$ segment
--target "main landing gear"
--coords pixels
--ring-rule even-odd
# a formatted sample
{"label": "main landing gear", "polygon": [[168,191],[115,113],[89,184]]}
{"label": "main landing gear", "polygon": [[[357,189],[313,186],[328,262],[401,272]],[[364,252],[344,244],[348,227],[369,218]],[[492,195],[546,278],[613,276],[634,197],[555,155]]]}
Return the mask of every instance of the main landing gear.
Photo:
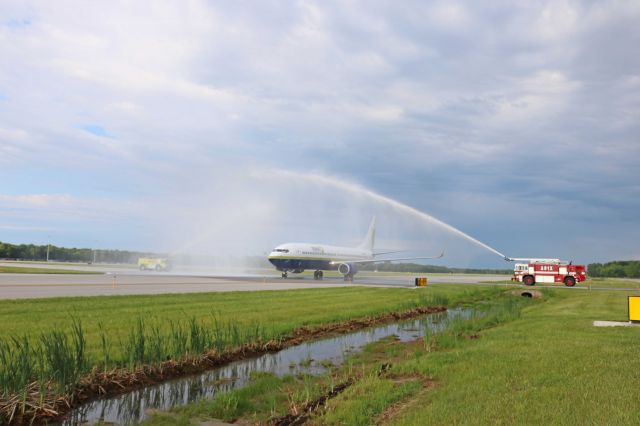
{"label": "main landing gear", "polygon": [[282,274],[282,278],[285,279],[288,277],[287,271],[283,271]]}
{"label": "main landing gear", "polygon": [[323,271],[319,270],[315,270],[317,271],[314,271],[314,280],[322,280],[323,278]]}

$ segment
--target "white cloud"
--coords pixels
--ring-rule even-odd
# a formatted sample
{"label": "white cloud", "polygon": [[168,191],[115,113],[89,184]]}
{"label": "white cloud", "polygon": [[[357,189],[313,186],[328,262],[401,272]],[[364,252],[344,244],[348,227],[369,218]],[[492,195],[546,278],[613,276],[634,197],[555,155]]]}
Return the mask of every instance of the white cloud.
{"label": "white cloud", "polygon": [[516,82],[512,87],[507,89],[502,99],[497,105],[496,115],[492,119],[497,123],[511,125],[525,123],[550,117],[555,117],[570,105],[570,95],[581,88],[580,82],[570,80],[563,72],[555,70],[543,70],[537,72],[532,76],[526,77]]}
{"label": "white cloud", "polygon": [[92,197],[80,197],[67,194],[24,194],[12,195],[0,194],[0,211],[6,214],[18,214],[23,217],[38,217],[38,220],[46,220],[45,213],[58,219],[63,218],[101,220],[106,220],[125,217],[136,217],[144,214],[144,209],[142,204],[138,202]]}
{"label": "white cloud", "polygon": [[579,21],[579,14],[576,8],[575,2],[563,0],[561,1],[555,0],[547,3],[539,15],[535,27],[535,32],[547,42],[559,42],[564,40],[575,33],[577,29]]}
{"label": "white cloud", "polygon": [[22,129],[17,129],[13,128],[13,129],[4,128],[0,127],[0,141],[4,140],[5,141],[14,141],[12,142],[21,141],[25,141],[29,139],[29,135],[28,132]]}
{"label": "white cloud", "polygon": [[54,228],[41,227],[23,226],[18,226],[0,225],[0,230],[12,231],[31,232],[46,232],[54,230]]}
{"label": "white cloud", "polygon": [[[639,176],[630,164],[638,153],[640,97],[638,46],[640,7],[635,1],[580,2],[576,1],[479,4],[471,1],[416,3],[302,1],[291,3],[220,4],[202,0],[90,3],[67,0],[60,2],[1,2],[0,7],[0,53],[8,66],[0,68],[0,159],[4,181],[25,198],[0,198],[5,212],[11,205],[33,210],[96,215],[102,211],[135,218],[138,205],[110,210],[116,199],[143,200],[187,192],[197,200],[213,186],[234,200],[211,182],[230,178],[219,170],[277,167],[336,171],[408,199],[429,200],[447,190],[456,194],[486,191],[510,206],[521,201],[510,187],[514,175],[535,204],[567,195],[538,178],[571,183],[588,170],[590,184],[576,192],[591,194],[596,205],[605,185],[621,189],[611,203],[626,213],[635,206],[619,207],[619,199],[631,199]],[[484,211],[483,198],[465,197],[465,212]],[[540,213],[538,221],[569,212],[551,209]],[[535,160],[536,168],[515,165],[522,156]],[[568,154],[580,160],[559,168],[559,159]],[[105,137],[82,130],[89,126],[104,129]],[[33,178],[34,170],[45,170],[50,179]],[[543,184],[551,199],[533,190]],[[596,209],[609,222],[613,212]],[[200,182],[190,182],[192,175],[204,176]],[[107,194],[88,198],[78,194]]]}
{"label": "white cloud", "polygon": [[466,7],[461,3],[450,1],[438,1],[429,8],[430,14],[430,24],[435,25],[440,28],[450,31],[455,31],[466,30],[470,24],[471,17]]}
{"label": "white cloud", "polygon": [[114,110],[123,112],[123,113],[135,115],[135,114],[140,112],[143,108],[139,105],[134,102],[126,101],[118,101],[110,104],[110,108]]}

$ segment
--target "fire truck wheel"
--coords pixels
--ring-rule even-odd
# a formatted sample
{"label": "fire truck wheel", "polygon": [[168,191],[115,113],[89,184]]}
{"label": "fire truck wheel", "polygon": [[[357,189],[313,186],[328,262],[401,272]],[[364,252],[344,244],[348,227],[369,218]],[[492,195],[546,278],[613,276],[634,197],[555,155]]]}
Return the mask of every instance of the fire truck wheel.
{"label": "fire truck wheel", "polygon": [[575,286],[576,282],[575,278],[570,276],[565,278],[564,282],[566,286],[571,287]]}
{"label": "fire truck wheel", "polygon": [[522,278],[524,279],[522,281],[525,285],[530,286],[534,285],[535,284],[535,280],[533,276],[529,275],[526,276]]}

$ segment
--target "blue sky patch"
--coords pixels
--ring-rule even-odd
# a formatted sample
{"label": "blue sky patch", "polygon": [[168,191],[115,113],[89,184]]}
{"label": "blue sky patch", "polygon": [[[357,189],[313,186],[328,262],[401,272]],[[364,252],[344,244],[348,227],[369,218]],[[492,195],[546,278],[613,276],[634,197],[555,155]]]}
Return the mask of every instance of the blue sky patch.
{"label": "blue sky patch", "polygon": [[90,133],[96,136],[103,137],[111,137],[111,135],[107,133],[107,132],[102,126],[94,124],[88,124],[80,127],[81,129]]}
{"label": "blue sky patch", "polygon": [[32,25],[32,21],[28,19],[10,19],[4,23],[7,27],[16,29],[28,27]]}

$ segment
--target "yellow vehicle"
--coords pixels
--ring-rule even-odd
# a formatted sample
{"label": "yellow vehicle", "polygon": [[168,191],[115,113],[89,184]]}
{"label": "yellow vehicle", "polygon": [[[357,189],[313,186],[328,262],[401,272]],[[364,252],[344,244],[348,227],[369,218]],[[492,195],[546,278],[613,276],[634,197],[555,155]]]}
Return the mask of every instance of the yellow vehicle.
{"label": "yellow vehicle", "polygon": [[166,258],[138,258],[138,265],[140,270],[152,270],[159,271],[168,270],[169,266]]}

